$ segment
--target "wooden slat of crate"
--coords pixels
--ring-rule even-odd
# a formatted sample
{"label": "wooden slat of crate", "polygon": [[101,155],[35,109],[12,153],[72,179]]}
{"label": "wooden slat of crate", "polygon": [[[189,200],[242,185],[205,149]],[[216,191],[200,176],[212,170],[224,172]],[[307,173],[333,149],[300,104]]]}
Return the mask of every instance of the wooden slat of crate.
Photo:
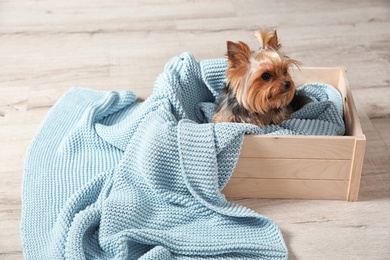
{"label": "wooden slat of crate", "polygon": [[351,168],[350,173],[349,184],[347,194],[347,198],[345,198],[349,201],[357,201],[358,197],[362,172],[364,158],[366,142],[365,136],[364,138],[356,140],[353,159]]}
{"label": "wooden slat of crate", "polygon": [[229,197],[234,198],[279,198],[281,199],[286,198],[309,199],[335,199],[342,200],[346,199],[346,194],[348,187],[348,181],[334,180],[308,180],[286,179],[263,179],[241,178],[231,178],[228,186],[224,189],[224,193]]}
{"label": "wooden slat of crate", "polygon": [[302,85],[306,83],[315,82],[319,82],[331,85],[339,89],[338,87],[341,74],[340,74],[343,69],[338,67],[304,67],[300,69],[296,69],[292,71],[292,75],[295,85],[298,86]]}
{"label": "wooden slat of crate", "polygon": [[333,180],[349,180],[350,176],[349,171],[351,167],[351,160],[340,160],[306,159],[280,159],[258,158],[240,158],[236,166],[233,178],[271,179],[284,179]]}
{"label": "wooden slat of crate", "polygon": [[343,137],[313,136],[283,136],[261,135],[247,135],[245,137],[241,152],[239,157],[278,158],[325,159],[351,159],[353,154],[354,142],[354,138]]}

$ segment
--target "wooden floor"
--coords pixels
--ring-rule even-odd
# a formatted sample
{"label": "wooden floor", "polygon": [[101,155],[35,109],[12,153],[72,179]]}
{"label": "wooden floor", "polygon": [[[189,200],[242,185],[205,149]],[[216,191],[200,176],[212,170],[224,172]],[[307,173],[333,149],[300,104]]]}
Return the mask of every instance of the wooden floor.
{"label": "wooden floor", "polygon": [[290,259],[390,259],[390,21],[390,0],[330,1],[287,0],[279,1],[242,0],[216,1],[167,0],[107,1],[79,0],[56,1],[44,0],[0,0],[0,225],[0,259],[23,259],[20,237],[21,189],[25,152],[43,117],[60,96],[72,85],[104,90],[134,90],[142,99],[151,94],[154,81],[170,58],[185,51],[191,52],[198,60],[224,57],[226,40],[245,41],[254,47],[256,42],[252,37],[252,32],[262,26],[273,27],[277,29],[285,51],[290,57],[301,61],[304,66],[345,66],[367,142],[359,202],[287,200],[239,200],[238,202],[248,206],[274,220],[282,230],[290,251]]}

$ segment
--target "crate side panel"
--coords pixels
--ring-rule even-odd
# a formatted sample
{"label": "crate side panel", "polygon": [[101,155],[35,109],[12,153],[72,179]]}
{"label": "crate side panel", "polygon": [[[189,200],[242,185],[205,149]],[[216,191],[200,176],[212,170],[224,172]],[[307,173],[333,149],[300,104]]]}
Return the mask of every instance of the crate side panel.
{"label": "crate side panel", "polygon": [[350,179],[349,183],[347,200],[350,201],[357,201],[359,192],[360,186],[361,177],[365,151],[366,142],[365,138],[361,140],[357,140],[356,143],[355,151],[354,156],[352,161],[352,165],[350,175]]}
{"label": "crate side panel", "polygon": [[232,176],[238,178],[279,179],[315,179],[322,180],[320,179],[337,180],[348,180],[351,166],[351,160],[330,160],[308,159],[281,159],[259,158],[240,158]]}
{"label": "crate side panel", "polygon": [[241,150],[240,157],[268,158],[299,159],[333,159],[348,160],[352,158],[354,146],[354,139],[352,138],[337,136],[339,137],[323,137],[301,136],[277,136],[255,135],[245,135],[244,142]]}
{"label": "crate side panel", "polygon": [[306,67],[302,67],[304,68],[293,70],[292,72],[292,76],[296,86],[298,86],[311,82],[320,82],[324,83],[329,84],[337,88],[338,87],[340,72],[340,68],[336,67],[332,68],[326,68]]}
{"label": "crate side panel", "polygon": [[[346,90],[346,95],[344,99],[344,120],[346,128],[346,135],[350,136],[354,136],[360,138],[364,138],[364,136],[361,125],[360,121],[356,108],[352,93],[349,87],[348,82],[345,76],[341,77],[340,76],[341,85],[345,86]],[[342,74],[345,75],[345,72]]]}
{"label": "crate side panel", "polygon": [[345,200],[348,187],[348,181],[324,180],[297,180],[275,179],[263,179],[241,178],[231,178],[228,184],[223,191],[226,197],[231,198],[266,198],[289,199],[314,199]]}

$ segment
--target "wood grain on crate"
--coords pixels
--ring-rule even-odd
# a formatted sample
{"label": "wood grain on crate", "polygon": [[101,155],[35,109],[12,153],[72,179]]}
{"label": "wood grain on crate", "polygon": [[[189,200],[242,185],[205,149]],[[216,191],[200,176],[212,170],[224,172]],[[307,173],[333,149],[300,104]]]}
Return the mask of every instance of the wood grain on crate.
{"label": "wood grain on crate", "polygon": [[247,198],[281,198],[279,199],[293,198],[317,200],[324,199],[333,200],[331,199],[340,200],[345,200],[348,186],[348,181],[338,180],[315,180],[307,179],[303,180],[299,179],[280,179],[236,178],[231,178],[228,184],[224,190],[225,195],[232,198],[238,198],[242,197]]}
{"label": "wood grain on crate", "polygon": [[352,152],[354,145],[354,138],[345,136],[341,137],[337,136],[336,137],[298,136],[257,136],[247,135],[244,140],[244,141],[240,156],[243,157],[279,158],[299,158],[304,159],[308,158],[313,159],[351,159],[353,155]]}

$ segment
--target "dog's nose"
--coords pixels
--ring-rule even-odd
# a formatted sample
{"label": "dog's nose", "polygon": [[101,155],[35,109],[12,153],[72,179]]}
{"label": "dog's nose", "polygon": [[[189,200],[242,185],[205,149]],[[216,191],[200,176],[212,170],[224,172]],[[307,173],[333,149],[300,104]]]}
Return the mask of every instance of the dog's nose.
{"label": "dog's nose", "polygon": [[291,86],[291,82],[290,81],[287,81],[283,82],[283,85],[286,90],[290,88]]}

